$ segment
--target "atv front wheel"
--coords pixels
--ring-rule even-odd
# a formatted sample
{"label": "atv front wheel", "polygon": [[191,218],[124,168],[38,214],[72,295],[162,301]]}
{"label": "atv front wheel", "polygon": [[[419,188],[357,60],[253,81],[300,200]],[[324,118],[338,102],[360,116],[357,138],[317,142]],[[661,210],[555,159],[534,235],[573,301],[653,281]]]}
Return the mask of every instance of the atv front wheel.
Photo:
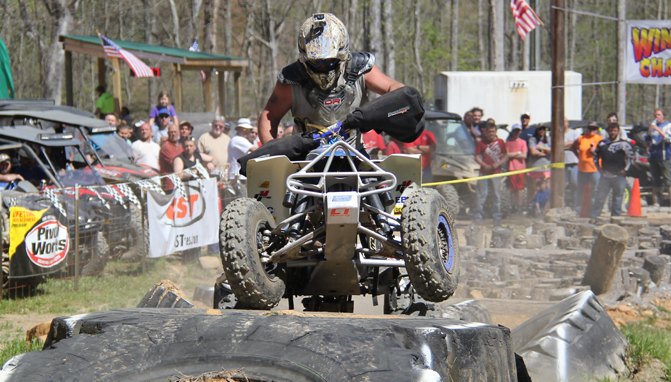
{"label": "atv front wheel", "polygon": [[274,218],[262,203],[250,198],[238,198],[229,203],[223,212],[220,227],[220,253],[226,277],[238,301],[238,306],[250,309],[270,309],[279,303],[285,291],[285,283],[276,273],[278,264],[268,263],[261,260],[269,257],[263,248],[267,243],[264,238],[275,226]]}
{"label": "atv front wheel", "polygon": [[453,219],[449,213],[449,208],[444,198],[434,189],[423,188],[411,193],[402,211],[401,224],[401,230],[406,269],[415,290],[423,299],[433,302],[441,302],[453,295],[458,283],[459,267],[458,244]]}

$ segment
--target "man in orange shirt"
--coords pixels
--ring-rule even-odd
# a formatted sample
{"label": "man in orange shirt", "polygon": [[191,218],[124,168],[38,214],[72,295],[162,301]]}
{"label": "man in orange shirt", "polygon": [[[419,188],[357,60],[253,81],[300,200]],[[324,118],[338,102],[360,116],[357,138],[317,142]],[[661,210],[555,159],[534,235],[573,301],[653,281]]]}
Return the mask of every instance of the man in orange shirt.
{"label": "man in orange shirt", "polygon": [[[578,157],[577,201],[576,205],[576,209],[579,214],[587,206],[583,206],[584,199],[588,197],[591,199],[592,195],[592,191],[595,187],[599,178],[599,173],[594,162],[594,153],[598,144],[603,138],[599,133],[599,125],[595,122],[591,122],[584,133],[573,142],[572,149]],[[588,195],[583,194],[587,191]]]}

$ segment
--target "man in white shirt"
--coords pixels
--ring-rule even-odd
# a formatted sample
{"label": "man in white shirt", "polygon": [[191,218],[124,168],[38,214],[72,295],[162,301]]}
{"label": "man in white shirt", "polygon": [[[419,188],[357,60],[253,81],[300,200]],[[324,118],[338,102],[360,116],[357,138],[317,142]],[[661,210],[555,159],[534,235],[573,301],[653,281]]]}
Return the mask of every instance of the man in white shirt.
{"label": "man in white shirt", "polygon": [[236,136],[231,139],[228,150],[229,179],[234,179],[239,173],[240,169],[240,165],[237,160],[241,157],[255,150],[259,146],[256,146],[252,143],[255,137],[253,133],[254,128],[248,118],[241,118],[237,121],[236,130]]}
{"label": "man in white shirt", "polygon": [[152,127],[147,120],[141,124],[139,131],[139,139],[132,143],[131,148],[132,148],[135,160],[135,164],[142,166],[149,167],[157,171],[159,168],[158,159],[160,150],[160,146],[153,139],[153,134]]}
{"label": "man in white shirt", "polygon": [[579,213],[580,202],[575,196],[577,195],[578,157],[571,149],[575,140],[579,138],[582,130],[581,128],[573,129],[570,128],[568,119],[564,119],[564,160],[565,166],[566,202],[571,202],[570,206],[574,207]]}

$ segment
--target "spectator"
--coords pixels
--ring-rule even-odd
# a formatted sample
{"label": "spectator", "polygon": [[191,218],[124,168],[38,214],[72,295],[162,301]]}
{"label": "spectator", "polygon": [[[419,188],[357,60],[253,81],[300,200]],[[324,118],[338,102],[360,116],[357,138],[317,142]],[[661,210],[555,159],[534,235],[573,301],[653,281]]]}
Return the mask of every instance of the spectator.
{"label": "spectator", "polygon": [[[167,108],[163,108],[158,110],[158,123],[153,125],[153,140],[159,144],[168,138],[168,127],[172,126],[179,127],[174,122],[171,117]],[[150,119],[150,122],[154,119]]]}
{"label": "spectator", "polygon": [[159,170],[159,158],[160,146],[152,140],[152,129],[149,121],[142,121],[139,130],[139,139],[133,142],[131,146],[135,160],[136,165],[148,167],[157,171]]}
{"label": "spectator", "polygon": [[252,144],[258,148],[261,147],[262,144],[258,135],[258,127],[256,126],[254,126],[252,130],[252,136],[254,139],[252,143]]}
{"label": "spectator", "polygon": [[11,158],[8,154],[2,153],[0,155],[0,189],[7,189],[13,182],[20,181],[25,180],[21,175],[12,173],[12,165]]}
{"label": "spectator", "polygon": [[180,143],[183,145],[185,141],[191,138],[192,136],[194,127],[191,123],[187,121],[184,121],[179,124],[180,139]]}
{"label": "spectator", "polygon": [[285,125],[281,124],[279,125],[278,126],[277,133],[275,138],[278,139],[283,137],[284,135],[284,126]]}
{"label": "spectator", "polygon": [[252,133],[253,129],[251,122],[248,118],[241,118],[237,121],[236,128],[236,135],[231,139],[228,150],[229,179],[233,179],[239,175],[240,165],[237,160],[241,157],[257,149],[253,144],[254,137]]}
{"label": "spectator", "polygon": [[520,138],[525,141],[528,146],[530,138],[534,136],[535,129],[530,127],[530,120],[531,118],[529,113],[525,113],[520,116],[520,125],[521,129]]}
{"label": "spectator", "polygon": [[99,85],[96,89],[96,93],[98,97],[95,104],[95,109],[94,113],[102,120],[108,114],[115,112],[115,102],[114,98],[111,94],[106,91],[106,85]]}
{"label": "spectator", "polygon": [[[149,117],[150,124],[154,125],[162,112],[166,112],[176,125],[179,126],[179,120],[173,105],[171,104],[169,95],[167,91],[161,91],[158,96],[158,101],[157,105],[153,106],[150,111]],[[165,111],[162,110],[165,109]]]}
{"label": "spectator", "polygon": [[213,157],[213,162],[214,169],[223,175],[227,166],[228,160],[228,148],[231,140],[228,134],[228,128],[223,117],[211,121],[211,130],[208,132],[200,136],[198,140],[198,148],[200,152],[209,155]]}
{"label": "spectator", "polygon": [[[611,124],[616,122],[619,126],[619,119],[616,113],[612,112],[607,115],[606,125],[607,127]],[[627,131],[626,133],[625,129],[620,126],[619,131],[619,137],[624,140],[628,140]],[[607,138],[608,136],[607,129],[603,130],[602,134],[603,138]]]}
{"label": "spectator", "polygon": [[212,157],[211,157],[206,154],[199,153],[197,148],[195,138],[189,136],[183,143],[183,152],[174,159],[173,164],[173,171],[180,176],[181,180],[188,180],[192,178],[187,174],[182,170],[196,166],[199,163],[207,168],[211,168]]}
{"label": "spectator", "polygon": [[536,192],[533,199],[534,215],[538,217],[543,216],[547,210],[550,197],[550,181],[548,177],[544,179],[538,179],[536,182]]}
{"label": "spectator", "polygon": [[577,196],[578,180],[578,158],[574,151],[572,150],[573,144],[580,136],[580,131],[577,129],[571,129],[569,123],[568,119],[564,118],[564,153],[565,175],[565,181],[566,189],[565,196],[567,200],[567,204],[571,206],[576,210],[579,210],[580,202]]}
{"label": "spectator", "polygon": [[536,128],[533,136],[529,140],[529,153],[527,163],[527,167],[543,167],[529,173],[529,181],[527,184],[529,188],[529,196],[533,198],[536,193],[536,186],[539,179],[550,178],[550,167],[546,167],[552,163],[551,157],[552,153],[550,140],[547,135],[547,126],[541,125]]}
{"label": "spectator", "polygon": [[127,122],[125,123],[129,126],[133,125],[132,124],[133,118],[128,107],[124,106],[121,109],[120,115],[120,119]]}
{"label": "spectator", "polygon": [[167,130],[168,132],[168,138],[162,142],[159,154],[159,169],[161,175],[173,173],[173,164],[175,158],[182,153],[183,147],[179,142],[179,131],[177,125],[170,125]]}
{"label": "spectator", "polygon": [[613,193],[610,210],[612,216],[620,216],[624,193],[627,184],[625,175],[633,159],[633,148],[629,141],[620,138],[620,126],[616,123],[612,123],[607,126],[608,137],[599,142],[595,151],[594,160],[595,164],[601,170],[601,174],[595,195],[595,200],[592,207],[591,216],[593,223],[600,214],[607,197],[612,189]]}
{"label": "spectator", "polygon": [[410,143],[403,143],[402,148],[403,152],[407,154],[421,154],[422,178],[422,182],[427,183],[432,181],[431,157],[435,151],[437,142],[434,133],[425,128],[418,138],[414,141]]}
{"label": "spectator", "polygon": [[[513,127],[511,132],[506,142],[506,149],[508,157],[508,169],[511,171],[521,170],[526,168],[526,161],[528,149],[527,147],[527,143],[519,137],[521,131],[521,127]],[[524,198],[523,191],[525,187],[525,174],[515,174],[508,177],[510,184],[510,190],[512,194],[513,210],[520,212],[524,210]]]}
{"label": "spectator", "polygon": [[655,110],[655,119],[650,125],[648,129],[648,135],[646,138],[649,142],[649,151],[650,155],[649,160],[653,184],[653,203],[658,206],[663,192],[663,187],[666,192],[671,185],[671,142],[671,124],[666,120],[663,110],[659,108]]}
{"label": "spectator", "polygon": [[122,120],[117,129],[116,131],[118,136],[124,140],[128,145],[131,145],[132,129],[130,126],[126,125],[126,122]]}
{"label": "spectator", "polygon": [[386,148],[384,151],[384,155],[389,156],[395,154],[401,154],[402,152],[400,147],[402,146],[402,142],[401,142],[396,139],[392,137],[391,137],[390,141],[387,143]]}
{"label": "spectator", "polygon": [[467,129],[471,135],[475,143],[479,142],[481,136],[479,127],[475,124],[473,116],[473,112],[469,110],[465,113],[463,117],[464,125]]}
{"label": "spectator", "polygon": [[115,127],[115,128],[119,126],[119,118],[113,113],[109,113],[104,116],[104,119],[108,126]]}
{"label": "spectator", "polygon": [[371,130],[362,134],[363,144],[365,150],[372,159],[379,159],[379,153],[384,152],[386,145],[383,136],[373,130]]}
{"label": "spectator", "polygon": [[576,197],[579,207],[575,210],[580,213],[587,206],[582,204],[584,200],[591,200],[592,191],[595,187],[598,181],[599,177],[596,166],[594,162],[594,152],[598,143],[603,139],[598,132],[599,126],[595,122],[591,122],[584,133],[574,141],[572,149],[576,154],[578,158],[578,176]]}
{"label": "spectator", "polygon": [[[500,173],[507,159],[506,145],[504,141],[497,137],[496,132],[497,128],[495,124],[487,124],[482,132],[482,140],[477,144],[475,154],[475,160],[480,166],[480,175],[488,175]],[[492,212],[492,216],[497,223],[501,219],[500,202],[501,177],[495,178],[478,180],[476,188],[477,200],[474,215],[474,219],[479,220],[483,218],[483,213],[484,205],[490,191],[493,199]]]}

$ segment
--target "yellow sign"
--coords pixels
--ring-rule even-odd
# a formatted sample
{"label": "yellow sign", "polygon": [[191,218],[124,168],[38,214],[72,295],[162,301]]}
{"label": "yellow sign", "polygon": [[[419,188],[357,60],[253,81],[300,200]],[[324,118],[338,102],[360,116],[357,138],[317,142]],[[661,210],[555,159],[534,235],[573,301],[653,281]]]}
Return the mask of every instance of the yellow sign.
{"label": "yellow sign", "polygon": [[11,259],[17,248],[24,240],[25,236],[35,224],[36,222],[40,220],[48,208],[39,211],[35,211],[22,207],[15,206],[10,207],[9,226],[9,258]]}

